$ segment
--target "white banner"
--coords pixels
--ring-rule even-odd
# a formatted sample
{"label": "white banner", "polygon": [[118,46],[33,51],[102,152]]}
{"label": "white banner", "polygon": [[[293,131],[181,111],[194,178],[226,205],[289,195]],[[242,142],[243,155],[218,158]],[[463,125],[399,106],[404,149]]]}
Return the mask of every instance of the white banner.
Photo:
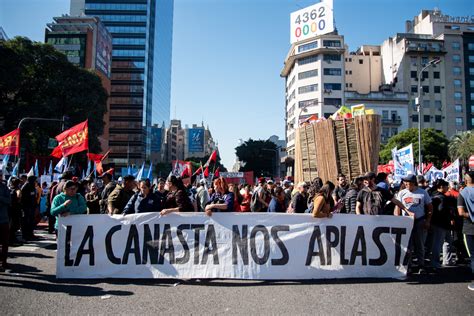
{"label": "white banner", "polygon": [[220,172],[220,176],[224,178],[243,178],[244,176],[244,172]]}
{"label": "white banner", "polygon": [[460,176],[459,159],[458,159],[455,161],[450,165],[442,170],[446,175],[445,178],[446,181],[451,182],[459,182]]}
{"label": "white banner", "polygon": [[444,177],[444,173],[443,170],[440,170],[433,166],[429,169],[429,170],[424,176],[427,181],[431,184],[438,179],[442,179]]}
{"label": "white banner", "polygon": [[292,45],[295,42],[320,35],[330,33],[334,31],[333,10],[333,0],[327,0],[291,13],[290,18],[290,40]]}
{"label": "white banner", "polygon": [[414,167],[413,148],[411,143],[410,145],[398,150],[395,147],[392,151],[392,158],[394,162],[394,179],[396,183],[401,182],[401,179],[409,174],[414,174]]}
{"label": "white banner", "polygon": [[124,216],[92,215],[74,215],[60,218],[57,257],[57,278],[221,278],[244,279],[294,279],[359,278],[375,277],[382,278],[403,278],[406,274],[406,251],[413,223],[412,219],[407,217],[336,214],[332,219],[315,219],[309,214],[266,214],[216,213],[211,217],[197,213],[180,214],[176,213],[161,217],[156,212]]}

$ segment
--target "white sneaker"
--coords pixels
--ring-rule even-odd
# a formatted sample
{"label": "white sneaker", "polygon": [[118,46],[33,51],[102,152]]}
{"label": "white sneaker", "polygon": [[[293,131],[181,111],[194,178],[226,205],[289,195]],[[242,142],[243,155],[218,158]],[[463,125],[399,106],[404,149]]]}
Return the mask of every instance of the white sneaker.
{"label": "white sneaker", "polygon": [[472,291],[474,291],[474,283],[472,283],[468,285],[468,289]]}

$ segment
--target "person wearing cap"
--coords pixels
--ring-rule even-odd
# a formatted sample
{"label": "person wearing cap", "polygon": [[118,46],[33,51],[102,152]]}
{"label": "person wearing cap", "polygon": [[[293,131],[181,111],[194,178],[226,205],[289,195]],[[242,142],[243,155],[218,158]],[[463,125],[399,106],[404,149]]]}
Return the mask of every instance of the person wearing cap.
{"label": "person wearing cap", "polygon": [[[466,186],[460,193],[458,197],[457,204],[457,210],[459,215],[464,219],[462,231],[464,235],[464,240],[468,254],[470,258],[471,276],[471,281],[474,276],[474,171],[470,171],[465,174],[465,180]],[[468,285],[468,289],[474,291],[474,282],[472,282]]]}
{"label": "person wearing cap", "polygon": [[28,176],[26,182],[21,189],[21,204],[23,212],[21,227],[22,231],[22,236],[24,240],[35,240],[38,238],[34,235],[35,219],[35,214],[37,206],[37,194],[36,185],[35,185],[37,177],[33,176]]}
{"label": "person wearing cap", "polygon": [[102,180],[103,186],[102,185],[103,188],[99,195],[99,201],[100,213],[103,214],[107,214],[108,198],[114,189],[115,189],[116,185],[112,180],[112,176],[111,174],[106,172],[107,173],[103,173],[101,176],[97,177]]}
{"label": "person wearing cap", "polygon": [[68,179],[64,186],[64,191],[58,195],[54,198],[51,207],[51,215],[55,216],[56,218],[55,228],[58,229],[58,223],[59,217],[65,217],[71,215],[86,214],[87,210],[86,202],[84,198],[81,194],[77,193],[78,189],[78,183]]}
{"label": "person wearing cap", "polygon": [[443,265],[445,266],[454,265],[453,259],[452,244],[453,241],[450,230],[454,224],[454,213],[455,209],[449,204],[449,197],[445,196],[448,190],[449,183],[442,179],[437,179],[433,186],[436,191],[432,194],[433,213],[431,221],[432,229],[433,233],[431,265],[433,269],[437,269],[441,267],[440,260],[441,247],[443,251]]}
{"label": "person wearing cap", "polygon": [[209,197],[207,189],[207,184],[205,179],[201,179],[198,183],[196,196],[196,200],[198,209],[198,212],[204,212],[205,206],[206,206],[208,202],[210,197]]}
{"label": "person wearing cap", "polygon": [[[431,218],[433,210],[432,201],[426,190],[417,187],[417,180],[416,176],[412,174],[402,178],[402,180],[406,187],[404,190],[400,191],[398,196],[404,207],[414,214],[414,219],[415,219],[409,245],[409,254],[411,258],[414,251],[418,262],[419,273],[424,273],[425,245],[428,230],[430,227]],[[396,207],[395,211],[397,215],[401,212]]]}
{"label": "person wearing cap", "polygon": [[10,192],[7,186],[3,181],[3,171],[0,167],[0,244],[2,247],[2,252],[0,256],[0,271],[5,271],[7,267],[8,250],[10,235],[10,229],[9,208],[11,204],[11,199]]}
{"label": "person wearing cap", "polygon": [[128,202],[132,197],[136,188],[135,176],[131,175],[126,175],[128,176],[123,177],[123,185],[117,184],[115,188],[108,197],[108,214],[112,215],[123,214],[124,209]]}
{"label": "person wearing cap", "polygon": [[361,189],[357,196],[356,205],[356,214],[361,215],[361,214],[368,215],[384,215],[384,207],[389,201],[397,205],[402,209],[408,212],[409,215],[414,215],[407,208],[388,191],[376,186],[375,181],[377,175],[373,172],[367,172],[363,177],[365,186]]}

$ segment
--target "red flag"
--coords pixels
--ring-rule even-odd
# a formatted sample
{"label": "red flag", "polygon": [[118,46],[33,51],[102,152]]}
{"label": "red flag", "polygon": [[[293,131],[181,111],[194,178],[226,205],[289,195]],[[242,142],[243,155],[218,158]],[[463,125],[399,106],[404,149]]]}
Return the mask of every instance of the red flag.
{"label": "red flag", "polygon": [[209,167],[206,167],[205,171],[204,169],[204,174],[203,174],[206,179],[209,175]]}
{"label": "red flag", "polygon": [[430,170],[433,165],[432,163],[426,163],[428,164],[424,165],[423,172],[423,174],[425,174]]}
{"label": "red flag", "polygon": [[101,162],[103,159],[104,155],[100,154],[87,153],[87,155],[88,159],[94,162]]}
{"label": "red flag", "polygon": [[5,155],[13,155],[18,156],[19,154],[20,146],[19,141],[20,143],[20,128],[19,130],[18,128],[13,131],[5,135],[0,137],[0,154]]}
{"label": "red flag", "polygon": [[219,172],[220,167],[219,167],[215,170],[214,175],[214,177],[217,178],[220,176],[220,170]]}
{"label": "red flag", "polygon": [[442,169],[444,169],[448,167],[450,164],[451,166],[451,163],[446,161],[447,160],[443,161],[442,165]]}
{"label": "red flag", "polygon": [[56,136],[57,141],[58,140],[59,144],[62,148],[63,156],[67,156],[81,151],[88,150],[88,120],[87,120],[67,130]]}
{"label": "red flag", "polygon": [[109,173],[107,174],[113,175],[114,171],[114,168],[111,168],[104,172],[105,173]]}
{"label": "red flag", "polygon": [[200,167],[194,172],[193,176],[201,174],[202,170],[202,166]]}
{"label": "red flag", "polygon": [[55,147],[50,155],[51,156],[57,158],[62,158],[63,156],[63,154],[60,146],[58,145],[59,146]]}
{"label": "red flag", "polygon": [[96,170],[99,175],[102,175],[103,171],[104,173],[103,167],[101,162],[100,161],[98,162],[94,162],[96,167]]}
{"label": "red flag", "polygon": [[217,150],[214,150],[210,156],[209,161],[208,159],[209,164],[213,162],[215,163],[217,160]]}
{"label": "red flag", "polygon": [[190,177],[192,173],[191,170],[191,163],[189,162],[187,163],[186,163],[184,168],[181,174],[181,178],[183,179],[188,178]]}

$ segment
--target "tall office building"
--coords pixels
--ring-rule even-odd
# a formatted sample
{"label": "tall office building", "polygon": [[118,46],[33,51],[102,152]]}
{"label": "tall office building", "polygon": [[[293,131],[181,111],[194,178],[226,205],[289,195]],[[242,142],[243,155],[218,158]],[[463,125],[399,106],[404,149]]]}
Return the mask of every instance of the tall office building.
{"label": "tall office building", "polygon": [[144,159],[151,160],[152,148],[157,147],[152,145],[152,127],[157,124],[169,124],[170,116],[171,65],[173,16],[174,4],[173,0],[71,0],[71,15],[76,16],[84,15],[99,17],[112,35],[113,48],[112,53],[112,71],[111,80],[109,145],[111,152],[109,159],[118,166],[125,166],[131,163],[140,164]]}
{"label": "tall office building", "polygon": [[334,32],[328,34],[316,36],[305,40],[293,43],[285,60],[280,76],[286,79],[286,104],[285,108],[286,126],[285,125],[288,158],[286,163],[288,175],[292,173],[291,161],[295,152],[295,135],[299,122],[313,116],[326,118],[333,114],[344,102],[345,73],[344,54],[344,37]]}

